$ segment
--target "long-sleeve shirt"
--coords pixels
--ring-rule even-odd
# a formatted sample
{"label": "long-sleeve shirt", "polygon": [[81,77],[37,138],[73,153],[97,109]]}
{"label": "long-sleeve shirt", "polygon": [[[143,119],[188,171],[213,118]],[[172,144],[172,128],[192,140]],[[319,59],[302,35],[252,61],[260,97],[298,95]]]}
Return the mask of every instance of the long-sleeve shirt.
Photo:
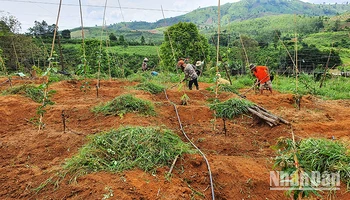
{"label": "long-sleeve shirt", "polygon": [[142,65],[142,69],[143,71],[147,70],[147,62],[143,62]]}
{"label": "long-sleeve shirt", "polygon": [[195,70],[191,64],[187,64],[185,68],[184,67],[185,79],[191,78],[189,79],[193,80],[195,79],[198,78],[198,76]]}

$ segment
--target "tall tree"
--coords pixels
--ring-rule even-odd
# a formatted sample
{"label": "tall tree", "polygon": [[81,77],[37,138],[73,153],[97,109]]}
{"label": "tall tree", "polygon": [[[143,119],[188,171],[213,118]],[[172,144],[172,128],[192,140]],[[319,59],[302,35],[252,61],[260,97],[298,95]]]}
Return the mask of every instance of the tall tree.
{"label": "tall tree", "polygon": [[9,33],[18,33],[21,28],[21,24],[17,19],[17,18],[11,15],[5,15],[0,18],[0,34],[5,32]]}
{"label": "tall tree", "polygon": [[42,22],[35,21],[34,24],[36,24],[32,27],[27,30],[29,30],[29,34],[35,36],[44,38],[48,38],[53,37],[54,32],[55,28],[55,24],[49,25],[47,23],[44,19]]}
{"label": "tall tree", "polygon": [[119,43],[122,45],[124,45],[125,41],[124,37],[125,36],[121,35],[119,37]]}
{"label": "tall tree", "polygon": [[145,44],[145,40],[144,36],[141,36],[141,45],[144,45]]}
{"label": "tall tree", "polygon": [[112,41],[117,41],[118,40],[115,34],[114,33],[110,33],[109,35],[109,39]]}
{"label": "tall tree", "polygon": [[64,30],[63,30],[61,34],[62,36],[62,38],[67,39],[71,39],[71,31],[67,29],[66,29]]}
{"label": "tall tree", "polygon": [[162,59],[163,66],[175,66],[178,58],[183,57],[189,57],[194,62],[197,60],[205,60],[209,53],[209,46],[208,41],[203,35],[199,34],[199,32],[196,25],[192,23],[181,22],[169,27],[164,33],[164,41],[160,48],[160,55]]}
{"label": "tall tree", "polygon": [[11,33],[11,30],[10,29],[4,21],[0,21],[0,36],[2,36],[7,35]]}

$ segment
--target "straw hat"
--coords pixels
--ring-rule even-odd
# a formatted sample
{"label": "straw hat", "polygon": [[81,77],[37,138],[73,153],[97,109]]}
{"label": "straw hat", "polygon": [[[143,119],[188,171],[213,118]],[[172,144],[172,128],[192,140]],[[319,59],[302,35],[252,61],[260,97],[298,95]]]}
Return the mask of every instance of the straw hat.
{"label": "straw hat", "polygon": [[199,66],[201,66],[202,62],[201,61],[197,61],[196,64],[197,68]]}

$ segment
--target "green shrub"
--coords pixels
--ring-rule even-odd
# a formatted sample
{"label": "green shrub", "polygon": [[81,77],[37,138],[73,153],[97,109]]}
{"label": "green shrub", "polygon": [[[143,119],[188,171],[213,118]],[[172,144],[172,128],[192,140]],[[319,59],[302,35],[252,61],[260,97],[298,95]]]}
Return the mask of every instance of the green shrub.
{"label": "green shrub", "polygon": [[125,94],[117,97],[111,101],[93,108],[92,111],[96,113],[101,113],[105,115],[118,115],[122,118],[124,114],[131,112],[136,112],[143,115],[149,115],[153,116],[156,115],[153,104],[149,101],[140,99],[135,97],[134,95],[129,94]]}
{"label": "green shrub", "polygon": [[81,172],[77,174],[101,171],[107,171],[118,172],[130,169],[139,168],[148,171],[153,171],[157,168],[171,164],[171,162],[177,155],[181,155],[185,153],[190,153],[190,145],[182,142],[180,138],[169,130],[156,127],[124,127],[117,130],[112,130],[94,135],[90,137],[90,141],[80,149],[77,155],[67,161],[64,167],[67,170],[73,173]]}

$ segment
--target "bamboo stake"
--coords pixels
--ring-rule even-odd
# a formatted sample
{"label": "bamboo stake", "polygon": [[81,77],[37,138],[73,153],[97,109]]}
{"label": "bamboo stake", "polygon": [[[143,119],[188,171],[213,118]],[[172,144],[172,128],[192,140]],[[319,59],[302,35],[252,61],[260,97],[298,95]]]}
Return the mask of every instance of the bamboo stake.
{"label": "bamboo stake", "polygon": [[107,28],[106,31],[106,52],[108,65],[109,77],[109,81],[113,80],[112,79],[111,74],[111,67],[110,63],[109,50],[108,51],[109,47],[108,32]]}
{"label": "bamboo stake", "polygon": [[97,85],[96,84],[97,91],[100,86],[100,73],[101,69],[102,53],[102,40],[104,29],[105,21],[105,17],[107,2],[107,0],[105,1],[104,10],[103,19],[101,32],[100,39],[100,56],[98,64],[98,70]]}
{"label": "bamboo stake", "polygon": [[246,63],[248,66],[249,62],[249,61],[247,53],[241,36],[240,34],[240,40],[242,45],[242,49],[243,48],[246,59]]}
{"label": "bamboo stake", "polygon": [[[320,87],[321,88],[323,84],[324,79],[325,81],[326,75],[328,68],[329,63],[332,50],[332,48],[329,53],[329,54],[326,65],[325,70],[325,71],[321,80]],[[333,48],[333,44],[332,42],[332,46]]]}
{"label": "bamboo stake", "polygon": [[87,65],[86,60],[85,44],[84,37],[84,27],[83,22],[82,7],[81,0],[79,0],[80,14],[81,26],[82,30],[81,28],[82,34],[82,48],[83,52],[84,70],[84,77],[86,83],[86,74],[87,68],[86,63]]}
{"label": "bamboo stake", "polygon": [[[168,29],[166,32],[168,37],[172,52],[174,61],[176,65],[176,60],[174,48],[173,47],[171,38],[169,34],[169,33]],[[165,17],[164,12],[161,4],[161,8],[163,17],[165,24],[166,27],[166,24],[167,26]],[[178,68],[176,66],[176,72],[178,72]]]}
{"label": "bamboo stake", "polygon": [[176,155],[176,156],[172,164],[168,173],[170,175],[174,167],[179,156],[180,155]]}
{"label": "bamboo stake", "polygon": [[57,38],[57,40],[58,44],[60,53],[60,57],[61,63],[60,61],[61,66],[61,70],[64,71],[65,68],[64,63],[63,55],[61,46],[60,37],[59,35]]}
{"label": "bamboo stake", "polygon": [[[57,16],[54,33],[52,41],[52,45],[50,55],[49,63],[49,67],[51,67],[52,63],[52,59],[51,59],[53,54],[55,42],[58,27],[58,23],[61,9],[62,4],[62,0],[60,0],[60,2]],[[50,75],[50,71],[49,69],[45,79],[44,80],[44,84],[46,85],[44,91],[42,103],[42,106],[44,106],[47,98],[49,87],[49,83],[48,85]],[[37,131],[40,131],[42,127],[43,113],[40,114],[39,123],[39,130]]]}
{"label": "bamboo stake", "polygon": [[[161,61],[162,61],[159,51],[158,47],[156,48],[157,54],[157,55],[159,59],[158,65],[160,65]],[[163,69],[159,68],[159,72],[162,72],[162,70]]]}
{"label": "bamboo stake", "polygon": [[19,61],[16,49],[14,42],[14,38],[13,40],[14,37],[10,37],[12,38],[12,44],[15,56],[16,62],[16,70],[19,70]]}
{"label": "bamboo stake", "polygon": [[[297,45],[298,45],[297,41],[298,41],[297,33],[295,30],[295,80],[296,93],[298,93],[298,71],[299,73],[298,68],[298,50]],[[295,26],[296,28],[296,15],[294,15]]]}
{"label": "bamboo stake", "polygon": [[[218,84],[219,66],[219,52],[220,36],[220,20],[221,22],[220,13],[220,0],[218,0],[218,20],[217,41],[217,46],[216,51],[217,49],[216,56],[216,80],[215,95],[215,99],[219,98],[218,97],[218,88],[219,82]],[[216,112],[214,109],[214,121],[213,126],[214,132],[216,129]]]}
{"label": "bamboo stake", "polygon": [[[295,167],[296,167],[298,172],[298,177],[300,172],[302,175],[304,172],[304,170],[300,167],[299,162],[297,156],[297,151],[295,139],[295,134],[294,134],[292,126],[291,127],[292,138],[293,144],[293,153]],[[300,192],[298,196],[298,200],[301,200],[302,198],[302,193]],[[302,189],[302,184],[300,184],[299,189]]]}

